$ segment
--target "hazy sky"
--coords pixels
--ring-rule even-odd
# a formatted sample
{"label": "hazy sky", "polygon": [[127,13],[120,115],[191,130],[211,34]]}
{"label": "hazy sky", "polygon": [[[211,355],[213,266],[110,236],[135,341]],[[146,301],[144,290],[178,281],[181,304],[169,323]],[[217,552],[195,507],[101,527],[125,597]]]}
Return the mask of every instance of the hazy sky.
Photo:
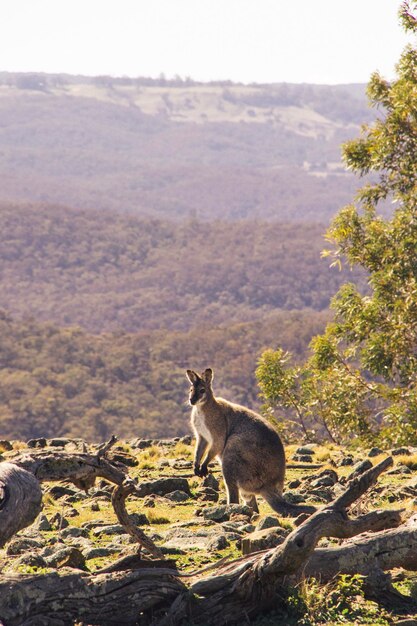
{"label": "hazy sky", "polygon": [[400,0],[94,0],[0,0],[0,70],[62,72],[95,75],[101,74],[157,77],[162,72],[169,78],[177,74],[200,80],[230,79],[245,82],[301,82],[326,83],[367,82],[372,71],[377,69],[389,79],[394,76],[394,66],[407,40],[398,23],[397,14]]}

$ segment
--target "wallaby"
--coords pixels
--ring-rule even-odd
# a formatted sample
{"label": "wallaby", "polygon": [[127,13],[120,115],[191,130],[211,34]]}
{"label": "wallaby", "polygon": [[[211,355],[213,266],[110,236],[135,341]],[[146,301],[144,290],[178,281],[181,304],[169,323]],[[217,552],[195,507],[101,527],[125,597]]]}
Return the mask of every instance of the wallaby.
{"label": "wallaby", "polygon": [[187,370],[187,377],[191,384],[189,402],[192,407],[191,422],[196,438],[196,447],[194,461],[194,473],[198,476],[206,476],[208,472],[208,465],[216,456],[220,463],[227,493],[227,503],[239,503],[239,491],[246,503],[258,512],[255,494],[261,495],[274,510],[284,515],[297,515],[302,512],[311,513],[315,511],[314,507],[296,505],[286,502],[282,496],[286,465],[283,444],[278,434],[270,424],[254,411],[215,396],[212,389],[213,371],[209,367],[200,376],[195,371]]}

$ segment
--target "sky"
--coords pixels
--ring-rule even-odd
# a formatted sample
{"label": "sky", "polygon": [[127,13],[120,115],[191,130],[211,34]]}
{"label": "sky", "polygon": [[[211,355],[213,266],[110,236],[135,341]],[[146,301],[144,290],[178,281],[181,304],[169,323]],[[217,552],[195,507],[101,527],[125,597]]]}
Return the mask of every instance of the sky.
{"label": "sky", "polygon": [[367,82],[372,72],[378,69],[388,80],[394,77],[395,65],[405,44],[411,41],[400,28],[397,16],[400,0],[91,0],[0,0],[0,71],[65,73],[91,75],[136,76],[158,77],[162,72],[168,79],[177,75],[203,81],[224,80],[265,83],[280,82],[333,84]]}

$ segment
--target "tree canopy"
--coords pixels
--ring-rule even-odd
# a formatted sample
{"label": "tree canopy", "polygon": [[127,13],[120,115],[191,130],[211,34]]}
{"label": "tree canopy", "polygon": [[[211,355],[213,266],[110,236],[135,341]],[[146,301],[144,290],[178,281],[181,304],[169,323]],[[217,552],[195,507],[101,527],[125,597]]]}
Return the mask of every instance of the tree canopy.
{"label": "tree canopy", "polygon": [[[267,408],[273,412],[279,407],[292,410],[291,429],[297,431],[300,427],[307,433],[319,430],[337,439],[349,439],[354,435],[369,439],[377,436],[382,443],[417,443],[417,91],[417,48],[409,44],[404,51],[396,67],[396,79],[389,83],[378,73],[373,73],[368,86],[369,103],[378,111],[376,122],[363,127],[360,137],[343,145],[343,156],[346,166],[360,176],[371,174],[371,182],[363,186],[354,203],[342,209],[332,221],[326,237],[334,246],[323,254],[332,258],[335,265],[346,261],[350,266],[363,268],[368,274],[368,287],[362,290],[352,283],[345,283],[331,300],[335,318],[327,325],[325,333],[314,338],[311,344],[312,356],[302,367],[290,366],[290,355],[281,350],[264,352],[259,364],[257,375]],[[403,2],[399,12],[401,23],[406,30],[417,34],[417,2]],[[387,217],[380,207],[389,202],[393,205],[392,211]]]}

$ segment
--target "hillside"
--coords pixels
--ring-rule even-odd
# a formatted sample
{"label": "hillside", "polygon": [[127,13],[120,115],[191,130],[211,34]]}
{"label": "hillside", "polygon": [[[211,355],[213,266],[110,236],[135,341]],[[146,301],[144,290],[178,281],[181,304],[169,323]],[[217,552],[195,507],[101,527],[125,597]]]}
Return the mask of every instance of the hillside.
{"label": "hillside", "polygon": [[270,313],[258,321],[230,325],[224,328],[197,327],[187,332],[154,331],[131,334],[120,332],[112,334],[91,335],[78,328],[62,328],[29,320],[22,322],[15,321],[4,312],[0,312],[0,437],[26,440],[34,437],[73,436],[95,441],[105,439],[115,432],[120,437],[168,437],[189,433],[189,408],[186,403],[189,384],[185,377],[185,370],[191,367],[200,369],[209,365],[215,368],[215,386],[218,394],[253,407],[258,405],[258,391],[254,375],[257,358],[265,347],[279,344],[292,351],[299,360],[305,354],[311,337],[321,332],[328,317],[328,312],[305,312]]}
{"label": "hillside", "polygon": [[305,85],[270,85],[200,84],[189,81],[149,81],[142,79],[85,78],[60,75],[30,75],[1,73],[0,78],[0,175],[2,179],[1,200],[59,203],[76,207],[132,211],[140,215],[174,219],[193,216],[202,219],[227,219],[244,218],[325,221],[352,198],[356,184],[340,163],[340,142],[358,135],[359,124],[372,118],[361,86],[330,87]]}
{"label": "hillside", "polygon": [[77,324],[93,332],[123,329],[129,331],[164,328],[181,330],[230,324],[264,318],[267,314],[277,310],[312,309],[319,311],[328,308],[330,299],[342,282],[358,278],[357,274],[329,267],[329,261],[320,257],[325,226],[321,224],[274,223],[241,221],[230,224],[221,220],[209,223],[191,220],[180,223],[148,219],[97,211],[78,211],[61,207],[0,205],[0,301],[5,308],[18,317],[30,316],[64,325]]}

